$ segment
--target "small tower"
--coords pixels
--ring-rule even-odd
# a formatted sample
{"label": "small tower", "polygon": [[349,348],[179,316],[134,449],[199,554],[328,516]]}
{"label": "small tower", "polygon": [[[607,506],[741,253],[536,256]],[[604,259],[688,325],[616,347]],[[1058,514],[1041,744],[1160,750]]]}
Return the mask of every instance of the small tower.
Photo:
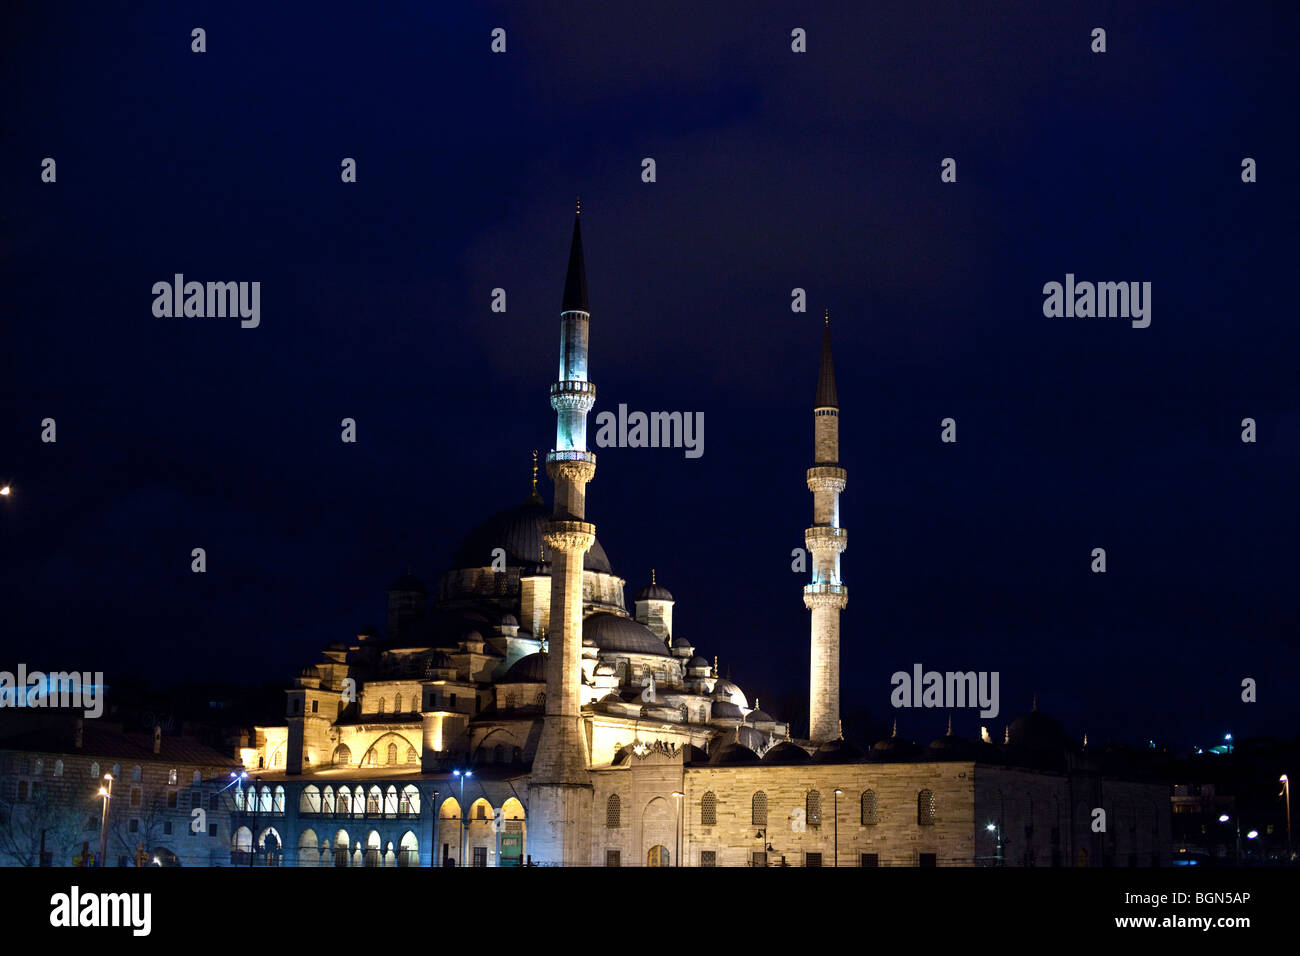
{"label": "small tower", "polygon": [[584,557],[595,541],[595,526],[585,520],[585,490],[596,469],[596,456],[586,449],[587,415],[595,402],[595,386],[588,379],[589,310],[579,218],[576,214],[561,312],[562,338],[558,380],[550,388],[550,402],[557,415],[556,445],[545,461],[555,489],[552,519],[545,525],[544,540],[552,555],[546,710],[530,779],[530,856],[541,865],[587,865],[590,856],[589,839],[593,793],[580,711]]}
{"label": "small tower", "polygon": [[654,571],[652,568],[650,584],[638,591],[634,599],[635,613],[635,620],[639,623],[643,624],[663,640],[667,641],[671,638],[672,628],[672,610],[675,603],[671,593],[664,587],[657,584]]}
{"label": "small tower", "polygon": [[811,612],[810,743],[820,744],[839,738],[839,668],[840,612],[847,606],[848,594],[840,575],[840,556],[847,546],[847,531],[839,525],[839,496],[846,486],[847,472],[838,465],[838,403],[827,309],[823,334],[820,364],[814,408],[814,467],[807,470],[807,484],[814,497],[814,523],[805,532],[805,543],[813,558],[812,583],[804,587],[804,603]]}

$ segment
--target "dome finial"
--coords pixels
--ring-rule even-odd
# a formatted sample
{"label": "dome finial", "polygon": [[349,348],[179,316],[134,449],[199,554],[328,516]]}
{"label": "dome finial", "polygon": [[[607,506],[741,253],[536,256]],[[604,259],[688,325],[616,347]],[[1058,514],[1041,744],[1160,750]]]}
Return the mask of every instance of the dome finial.
{"label": "dome finial", "polygon": [[575,214],[580,216],[581,209],[581,205],[580,194],[576,199],[576,207]]}
{"label": "dome finial", "polygon": [[718,664],[718,657],[719,656],[715,655],[714,667],[714,671],[713,675],[716,679],[719,673]]}
{"label": "dome finial", "polygon": [[652,586],[656,584],[656,575],[655,570],[656,569],[652,568],[651,573],[651,582]]}
{"label": "dome finial", "polygon": [[898,734],[898,723],[896,717],[893,722],[893,727],[891,737],[896,738]]}
{"label": "dome finial", "polygon": [[829,315],[830,311],[828,306],[825,311],[825,326],[829,328]]}
{"label": "dome finial", "polygon": [[1004,739],[1003,744],[1010,744],[1009,735],[1009,725],[1006,725],[1004,731]]}
{"label": "dome finial", "polygon": [[953,736],[952,721],[952,717],[950,713],[948,719],[947,736]]}

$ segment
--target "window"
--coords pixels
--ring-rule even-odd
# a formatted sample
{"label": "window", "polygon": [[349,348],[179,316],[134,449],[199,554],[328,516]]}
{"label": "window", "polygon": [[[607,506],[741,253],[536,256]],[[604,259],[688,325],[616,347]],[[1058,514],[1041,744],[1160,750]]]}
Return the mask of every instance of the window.
{"label": "window", "polygon": [[621,857],[620,850],[614,849],[610,849],[606,851],[606,867],[621,867]]}
{"label": "window", "polygon": [[381,812],[380,803],[380,793],[377,787],[372,787],[367,796],[366,801],[366,812],[369,814],[377,814]]}
{"label": "window", "polygon": [[752,865],[758,867],[763,867],[767,866],[767,855],[765,851],[754,851],[752,858]]}
{"label": "window", "polygon": [[822,867],[822,854],[819,852],[807,852],[805,855],[805,866],[818,868]]}
{"label": "window", "polygon": [[135,765],[132,770],[132,782],[140,782],[142,778],[142,769],[140,765]]}
{"label": "window", "polygon": [[208,833],[209,837],[217,837],[217,825],[214,823],[208,825]]}
{"label": "window", "polygon": [[493,755],[493,763],[500,764],[504,762],[504,746],[498,743],[494,748]]}
{"label": "window", "polygon": [[514,692],[511,692],[506,694],[505,705],[506,709],[513,710],[517,708],[519,704],[518,694]]}
{"label": "window", "polygon": [[397,763],[398,749],[395,743],[390,743],[387,748],[387,763],[390,765],[394,765]]}
{"label": "window", "polygon": [[121,769],[120,765],[115,763],[112,767],[111,772],[112,775],[115,780],[121,779]]}
{"label": "window", "polygon": [[39,777],[43,772],[44,763],[43,758],[36,758],[34,766],[34,774]]}
{"label": "window", "polygon": [[311,703],[311,711],[313,714],[318,713],[319,709],[319,700],[313,699]]}
{"label": "window", "polygon": [[716,795],[711,791],[704,793],[701,806],[701,826],[712,826],[716,825],[717,819],[717,802]]}
{"label": "window", "polygon": [[453,694],[449,694],[449,700],[448,709],[453,711],[456,707],[456,694],[452,693]]}
{"label": "window", "polygon": [[132,788],[130,795],[130,806],[135,807],[140,807],[142,800],[142,791],[138,788]]}
{"label": "window", "polygon": [[621,827],[621,802],[618,794],[611,794],[607,802],[607,815],[606,824],[607,828],[615,829]]}
{"label": "window", "polygon": [[17,799],[20,801],[24,801],[28,799],[29,791],[29,783],[25,780],[21,780],[18,782],[17,793]]}
{"label": "window", "polygon": [[129,822],[129,832],[133,833],[137,833],[139,831],[139,827],[140,821],[136,818],[132,818]]}
{"label": "window", "polygon": [[164,821],[163,830],[164,835],[172,835],[173,831],[173,825],[171,821]]}
{"label": "window", "polygon": [[919,856],[919,867],[937,867],[937,855],[934,853],[921,853]]}
{"label": "window", "polygon": [[933,826],[935,821],[936,803],[933,791],[927,789],[919,792],[918,797],[918,816],[917,821],[919,826]]}
{"label": "window", "polygon": [[195,787],[202,783],[202,776],[201,771],[195,770],[192,775],[192,783]]}
{"label": "window", "polygon": [[378,765],[378,754],[373,748],[367,752],[365,760],[366,766],[373,767]]}
{"label": "window", "polygon": [[398,692],[395,696],[394,707],[394,713],[402,713],[402,695]]}
{"label": "window", "polygon": [[879,855],[876,853],[862,853],[860,856],[860,866],[865,867],[879,867]]}
{"label": "window", "polygon": [[202,805],[202,793],[196,790],[191,792],[190,797],[190,807],[191,811],[195,809],[200,809]]}
{"label": "window", "polygon": [[219,795],[215,792],[209,795],[208,806],[208,811],[217,811],[219,807]]}
{"label": "window", "polygon": [[877,795],[874,790],[863,791],[861,798],[861,825],[866,826],[873,826],[879,824]]}
{"label": "window", "polygon": [[378,713],[382,715],[385,713],[386,707],[386,701],[384,697],[380,697],[378,703]]}
{"label": "window", "polygon": [[170,809],[178,809],[178,791],[173,790],[168,792],[167,797],[167,807]]}
{"label": "window", "polygon": [[813,790],[808,792],[806,799],[806,822],[809,827],[819,827],[821,823],[821,797],[819,791]]}
{"label": "window", "polygon": [[301,703],[302,703],[299,699],[295,698],[292,702],[292,714],[295,715],[299,713],[301,709]]}
{"label": "window", "polygon": [[55,777],[62,777],[64,772],[64,763],[62,759],[58,759],[55,761],[54,774]]}
{"label": "window", "polygon": [[768,811],[767,798],[765,792],[759,791],[752,796],[752,814],[751,823],[755,826],[767,826]]}
{"label": "window", "polygon": [[701,851],[700,864],[701,867],[716,867],[716,851]]}
{"label": "window", "polygon": [[408,746],[405,757],[407,765],[419,763],[419,758],[417,752],[413,746]]}
{"label": "window", "polygon": [[473,867],[487,867],[487,848],[483,846],[477,846],[473,848]]}
{"label": "window", "polygon": [[90,769],[90,774],[92,778],[100,778],[100,764],[97,762],[92,762]]}

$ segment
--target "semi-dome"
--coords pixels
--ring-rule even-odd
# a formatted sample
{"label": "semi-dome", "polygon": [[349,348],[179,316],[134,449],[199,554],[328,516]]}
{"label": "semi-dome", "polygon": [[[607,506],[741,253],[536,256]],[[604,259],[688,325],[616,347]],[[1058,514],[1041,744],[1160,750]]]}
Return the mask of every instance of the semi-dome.
{"label": "semi-dome", "polygon": [[539,652],[523,657],[510,667],[502,679],[502,683],[546,683],[547,654]]}
{"label": "semi-dome", "polygon": [[975,760],[980,759],[980,746],[974,742],[953,734],[950,718],[947,733],[931,742],[926,749],[927,758],[933,760]]}
{"label": "semi-dome", "polygon": [[766,723],[774,722],[774,718],[761,709],[754,709],[745,718],[746,722],[751,724]]}
{"label": "semi-dome", "polygon": [[[497,513],[473,529],[462,542],[453,559],[453,569],[488,567],[493,564],[493,552],[499,548],[505,551],[507,564],[515,566],[534,566],[551,563],[553,557],[543,541],[544,525],[551,520],[551,512],[539,498],[530,498],[520,505]],[[584,557],[584,570],[613,574],[608,559],[599,541],[595,541]]]}
{"label": "semi-dome", "polygon": [[633,653],[668,657],[669,653],[664,641],[648,628],[630,619],[609,612],[598,612],[587,617],[583,623],[584,643],[590,637],[601,651],[617,653]]}
{"label": "semi-dome", "polygon": [[824,743],[818,747],[812,758],[816,763],[827,764],[842,764],[859,762],[865,759],[866,755],[859,747],[847,740],[839,738]]}
{"label": "semi-dome", "polygon": [[730,739],[728,742],[712,750],[710,757],[710,763],[716,765],[759,763],[760,759],[755,751]]}
{"label": "semi-dome", "polygon": [[728,679],[722,678],[717,681],[713,689],[714,696],[724,696],[737,706],[743,708],[748,708],[747,698],[738,686]]}
{"label": "semi-dome", "polygon": [[914,742],[899,737],[897,731],[897,722],[895,721],[892,735],[874,744],[871,753],[872,759],[882,761],[895,761],[911,759],[916,756],[919,748]]}
{"label": "semi-dome", "polygon": [[724,698],[713,701],[711,709],[711,719],[730,719],[743,720],[743,713],[740,708],[729,700]]}

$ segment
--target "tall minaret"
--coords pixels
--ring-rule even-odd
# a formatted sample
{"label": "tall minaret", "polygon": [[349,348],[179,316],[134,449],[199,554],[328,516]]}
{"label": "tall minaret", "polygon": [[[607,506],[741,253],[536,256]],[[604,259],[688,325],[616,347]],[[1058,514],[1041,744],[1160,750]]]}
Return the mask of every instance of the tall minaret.
{"label": "tall minaret", "polygon": [[586,417],[595,400],[595,386],[587,380],[589,312],[580,227],[580,205],[575,220],[561,314],[562,330],[559,378],[550,388],[550,401],[557,414],[556,445],[547,457],[547,471],[555,486],[554,512],[543,537],[552,554],[547,683],[545,716],[530,779],[528,856],[541,865],[588,865],[592,794],[580,707],[584,556],[595,541],[595,526],[585,520],[585,490],[595,471],[597,457],[586,450]]}
{"label": "tall minaret", "polygon": [[814,411],[815,421],[815,465],[807,471],[807,484],[814,497],[814,523],[805,533],[806,544],[813,557],[812,583],[804,587],[804,601],[811,615],[810,743],[820,744],[840,737],[839,690],[840,611],[847,605],[848,595],[840,574],[840,556],[847,546],[847,532],[839,524],[839,496],[846,485],[846,471],[838,465],[838,406],[827,309]]}

